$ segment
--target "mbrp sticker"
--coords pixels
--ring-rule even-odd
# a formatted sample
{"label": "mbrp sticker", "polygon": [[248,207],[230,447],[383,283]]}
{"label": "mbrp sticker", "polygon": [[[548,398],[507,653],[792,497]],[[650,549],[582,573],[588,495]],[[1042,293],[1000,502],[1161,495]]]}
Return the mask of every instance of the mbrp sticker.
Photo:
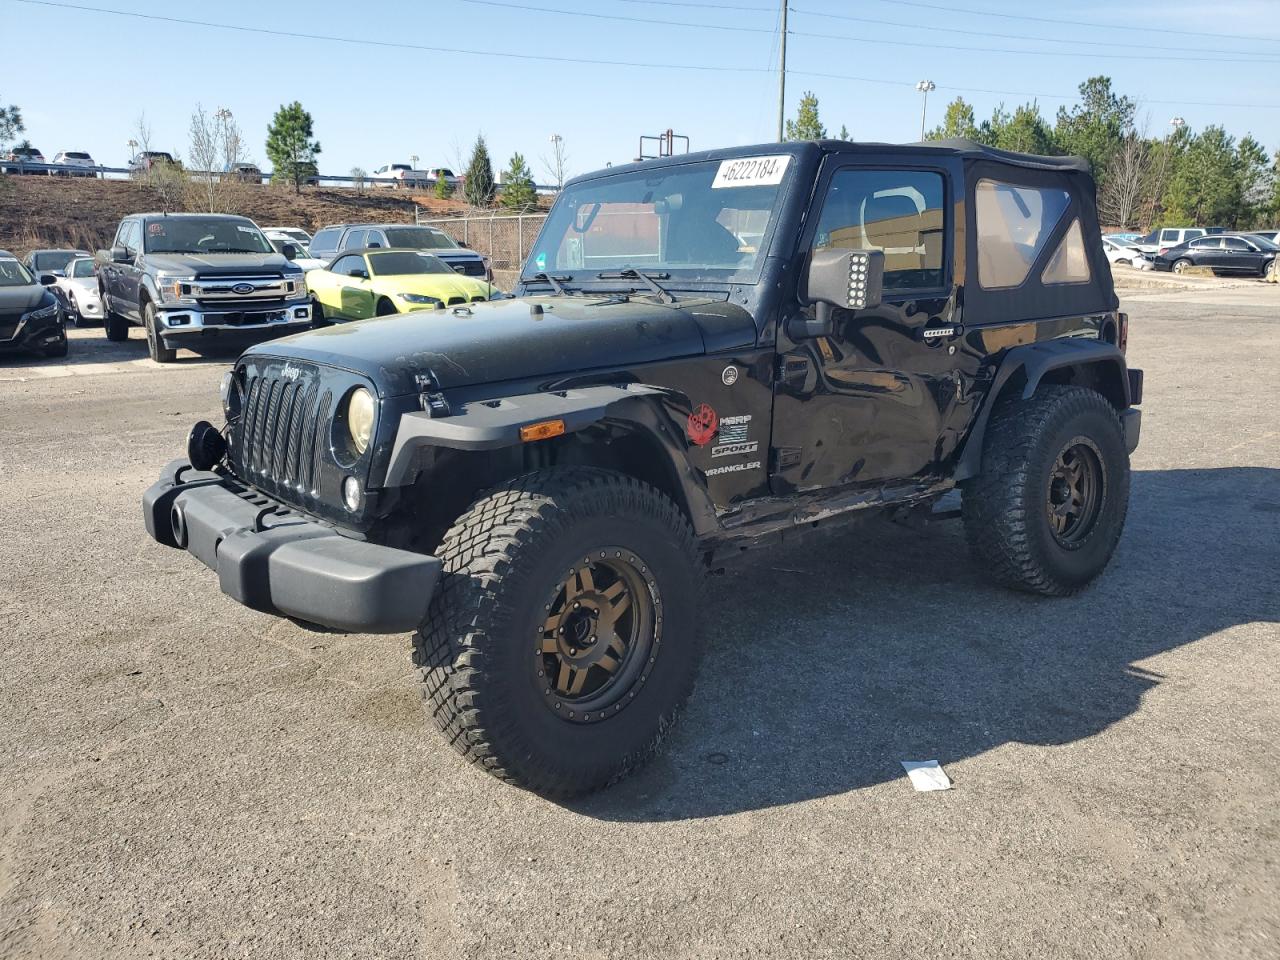
{"label": "mbrp sticker", "polygon": [[772,155],[726,160],[721,162],[712,184],[712,189],[748,186],[776,185],[780,183],[791,159],[790,155]]}

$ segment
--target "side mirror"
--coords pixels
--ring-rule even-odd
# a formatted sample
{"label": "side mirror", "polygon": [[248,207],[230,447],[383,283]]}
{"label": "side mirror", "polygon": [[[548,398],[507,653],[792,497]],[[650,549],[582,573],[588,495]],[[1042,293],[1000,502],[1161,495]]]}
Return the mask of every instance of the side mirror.
{"label": "side mirror", "polygon": [[357,268],[352,271],[351,276],[364,280],[369,280],[369,275],[368,271],[362,268]]}
{"label": "side mirror", "polygon": [[296,260],[299,255],[299,251],[296,245],[289,243],[282,244],[282,254],[287,260],[292,261]]}
{"label": "side mirror", "polygon": [[44,273],[39,276],[39,283],[46,286],[48,286],[56,284],[57,278],[54,274],[48,273]]}
{"label": "side mirror", "polygon": [[132,262],[134,258],[128,248],[121,246],[112,246],[110,253],[111,262],[118,264],[127,264]]}
{"label": "side mirror", "polygon": [[830,335],[833,325],[832,309],[859,310],[875,307],[881,304],[885,255],[879,250],[828,249],[815,252],[810,259],[806,285],[806,302],[816,305],[814,320],[800,319],[790,324],[788,332],[795,339]]}

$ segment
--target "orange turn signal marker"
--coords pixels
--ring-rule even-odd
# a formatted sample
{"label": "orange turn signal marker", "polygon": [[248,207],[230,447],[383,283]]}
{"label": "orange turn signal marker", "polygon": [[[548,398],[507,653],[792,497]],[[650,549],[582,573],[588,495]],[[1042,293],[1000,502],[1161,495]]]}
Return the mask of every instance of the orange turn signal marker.
{"label": "orange turn signal marker", "polygon": [[565,434],[565,422],[560,419],[556,419],[523,426],[519,430],[521,442],[527,442],[548,439]]}

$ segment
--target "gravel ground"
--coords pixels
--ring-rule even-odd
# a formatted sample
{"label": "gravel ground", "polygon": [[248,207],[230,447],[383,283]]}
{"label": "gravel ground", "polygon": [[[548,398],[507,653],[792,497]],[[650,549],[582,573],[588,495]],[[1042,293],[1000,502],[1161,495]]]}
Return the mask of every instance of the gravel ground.
{"label": "gravel ground", "polygon": [[[1051,601],[1004,593],[981,580],[953,523],[913,531],[872,524],[766,554],[711,584],[710,649],[691,707],[660,759],[639,776],[584,802],[558,806],[468,769],[424,723],[403,639],[314,633],[237,607],[197,562],[145,538],[138,498],[199,417],[213,418],[225,355],[155,367],[141,339],[108,347],[98,331],[76,332],[71,364],[4,361],[0,368],[0,616],[0,957],[524,957],[1274,957],[1280,954],[1280,439],[1273,408],[1280,337],[1280,290],[1256,285],[1219,291],[1133,294],[1130,359],[1147,370],[1145,421],[1127,530],[1109,573],[1078,599]],[[897,761],[937,758],[956,783],[952,792],[916,794]]]}

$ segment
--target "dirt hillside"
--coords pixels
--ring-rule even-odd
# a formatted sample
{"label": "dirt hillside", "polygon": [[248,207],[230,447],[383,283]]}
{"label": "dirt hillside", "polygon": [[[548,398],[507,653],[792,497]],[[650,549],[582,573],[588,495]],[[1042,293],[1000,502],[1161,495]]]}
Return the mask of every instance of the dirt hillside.
{"label": "dirt hillside", "polygon": [[[0,248],[22,256],[29,250],[44,247],[77,247],[93,251],[108,244],[120,219],[127,214],[162,209],[154,189],[138,181],[82,179],[68,180],[34,176],[0,176]],[[232,212],[249,216],[261,225],[298,225],[312,232],[325,224],[355,221],[414,222],[414,203],[410,197],[383,189],[356,194],[355,190],[307,187],[297,196],[290,187],[264,185],[236,185]],[[432,216],[449,215],[442,207],[456,205],[461,213],[466,205],[456,201],[432,200]]]}

